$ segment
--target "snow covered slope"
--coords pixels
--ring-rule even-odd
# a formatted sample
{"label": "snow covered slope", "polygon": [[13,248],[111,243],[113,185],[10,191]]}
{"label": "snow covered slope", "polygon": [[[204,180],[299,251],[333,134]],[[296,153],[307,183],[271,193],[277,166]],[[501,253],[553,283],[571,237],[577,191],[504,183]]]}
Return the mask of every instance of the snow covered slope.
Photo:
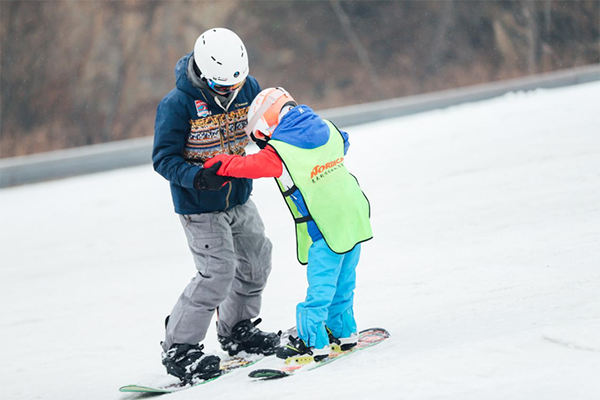
{"label": "snow covered slope", "polygon": [[[348,129],[352,145],[346,162],[371,200],[375,239],[364,245],[358,280],[355,311],[361,327],[384,326],[393,335],[386,343],[317,371],[276,382],[248,382],[244,370],[208,385],[168,396],[173,399],[363,399],[600,399],[600,82],[552,90],[508,95],[497,99]],[[172,210],[168,184],[147,166],[0,191],[0,272],[2,361],[0,365],[0,392],[3,399],[124,399],[136,396],[118,393],[118,387],[162,372],[159,343],[163,334],[163,320],[195,270],[179,222]],[[305,287],[304,268],[295,262],[293,224],[272,180],[256,181],[253,198],[261,211],[274,246],[274,270],[265,294],[261,328],[276,330],[293,326],[295,304],[303,298]],[[219,351],[213,328],[205,344],[209,350]]]}

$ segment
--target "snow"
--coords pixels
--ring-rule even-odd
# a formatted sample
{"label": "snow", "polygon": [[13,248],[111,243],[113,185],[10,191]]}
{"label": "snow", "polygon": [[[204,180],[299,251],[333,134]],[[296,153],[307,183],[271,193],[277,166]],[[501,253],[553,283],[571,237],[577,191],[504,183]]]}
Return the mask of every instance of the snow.
{"label": "snow", "polygon": [[[600,81],[566,88],[511,94],[495,99],[347,129],[352,143],[346,163],[371,201],[375,239],[365,244],[359,270],[355,310],[360,327],[383,326],[393,335],[382,344],[318,370],[275,382],[249,382],[244,369],[206,385],[168,396],[172,399],[292,399],[317,398],[372,399],[600,399],[600,118]],[[159,343],[163,334],[163,320],[195,270],[180,223],[173,211],[167,182],[146,166],[2,190],[0,194],[0,270],[2,362],[0,366],[0,391],[2,399],[131,399],[139,396],[117,392],[120,386],[163,374]],[[272,180],[255,181],[254,196],[274,245],[274,268],[264,295],[261,329],[278,330],[294,325],[295,304],[302,300],[306,284],[303,267],[295,261],[293,224]],[[219,353],[213,326],[205,343],[207,349]]]}

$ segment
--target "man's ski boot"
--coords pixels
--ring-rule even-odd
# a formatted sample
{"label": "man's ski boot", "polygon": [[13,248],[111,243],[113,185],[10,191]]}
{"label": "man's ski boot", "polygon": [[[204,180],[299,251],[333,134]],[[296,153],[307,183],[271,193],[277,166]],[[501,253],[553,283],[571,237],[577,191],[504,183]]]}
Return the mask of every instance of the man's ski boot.
{"label": "man's ski boot", "polygon": [[287,364],[292,364],[292,363],[300,365],[307,364],[313,362],[318,362],[323,360],[329,356],[330,350],[329,345],[321,349],[316,349],[313,347],[308,347],[303,340],[298,337],[289,336],[289,344],[283,346],[278,349],[276,355],[278,358],[285,359]]}
{"label": "man's ski boot", "polygon": [[331,331],[326,325],[326,329],[328,334],[330,345],[330,349],[332,353],[338,353],[349,350],[357,345],[358,341],[358,335],[355,333],[353,333],[347,337],[343,338],[336,338]]}
{"label": "man's ski boot", "polygon": [[204,345],[192,344],[173,344],[167,352],[162,354],[162,364],[167,368],[167,373],[177,377],[186,383],[191,383],[195,380],[201,379],[206,380],[220,375],[220,358],[215,355],[207,355],[202,352]]}
{"label": "man's ski boot", "polygon": [[231,357],[242,351],[253,354],[257,354],[270,355],[275,354],[280,344],[280,336],[275,333],[262,331],[256,327],[262,320],[259,318],[252,322],[249,319],[240,321],[232,328],[232,332],[230,337],[218,335],[218,340],[223,350],[228,352]]}

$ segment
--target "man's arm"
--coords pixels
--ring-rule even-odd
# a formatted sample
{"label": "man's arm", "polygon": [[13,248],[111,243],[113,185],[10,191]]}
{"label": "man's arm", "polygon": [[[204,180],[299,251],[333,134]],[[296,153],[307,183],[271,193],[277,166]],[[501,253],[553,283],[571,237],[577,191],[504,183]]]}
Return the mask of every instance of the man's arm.
{"label": "man's arm", "polygon": [[254,179],[268,177],[281,177],[283,170],[283,164],[276,152],[271,146],[267,146],[255,154],[245,156],[233,155],[218,155],[205,162],[205,168],[209,168],[217,162],[221,160],[222,164],[217,174],[223,176]]}
{"label": "man's arm", "polygon": [[182,154],[189,132],[189,121],[182,106],[172,98],[165,98],[158,106],[155,123],[155,131],[153,151],[152,157],[154,169],[167,180],[179,186],[190,188],[194,188],[194,180],[201,167],[191,165],[184,160]]}

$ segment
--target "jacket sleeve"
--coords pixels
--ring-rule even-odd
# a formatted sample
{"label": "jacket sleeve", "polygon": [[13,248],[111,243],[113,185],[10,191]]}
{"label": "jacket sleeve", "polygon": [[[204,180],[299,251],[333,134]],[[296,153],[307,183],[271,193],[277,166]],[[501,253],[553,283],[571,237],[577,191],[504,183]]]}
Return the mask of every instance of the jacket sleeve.
{"label": "jacket sleeve", "polygon": [[207,169],[220,160],[222,164],[217,173],[218,175],[225,176],[254,179],[268,177],[281,177],[283,170],[283,165],[281,160],[273,148],[268,146],[262,150],[255,154],[245,156],[220,154],[208,160],[204,165]]}
{"label": "jacket sleeve", "polygon": [[155,131],[153,151],[152,157],[154,169],[167,180],[176,185],[192,189],[194,188],[194,179],[196,175],[201,169],[201,167],[191,165],[184,160],[182,154],[188,137],[190,126],[186,111],[182,105],[172,98],[168,97],[161,101],[158,107],[155,122]]}
{"label": "jacket sleeve", "polygon": [[350,144],[349,140],[349,136],[347,132],[340,130],[339,131],[341,134],[344,141],[344,155],[346,155],[348,151]]}

